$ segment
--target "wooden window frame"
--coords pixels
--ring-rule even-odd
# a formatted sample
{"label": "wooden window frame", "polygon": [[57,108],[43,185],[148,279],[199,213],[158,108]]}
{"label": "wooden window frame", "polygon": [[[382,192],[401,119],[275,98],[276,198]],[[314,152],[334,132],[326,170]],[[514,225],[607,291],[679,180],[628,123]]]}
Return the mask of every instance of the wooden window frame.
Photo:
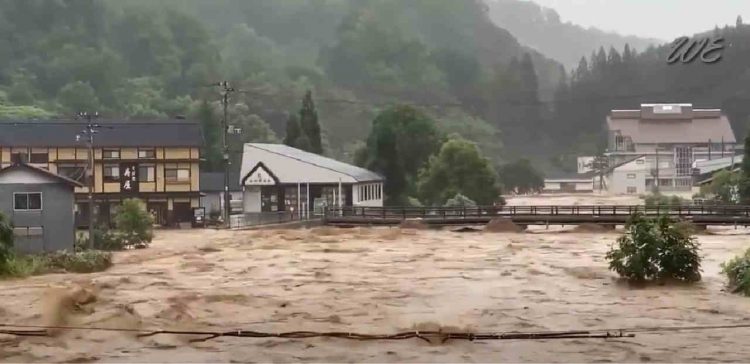
{"label": "wooden window frame", "polygon": [[[102,149],[102,159],[105,160],[116,160],[121,159],[121,151],[120,149],[112,148],[105,148],[107,149]],[[116,150],[117,156],[118,157],[113,157],[105,155],[109,152],[115,152]]]}
{"label": "wooden window frame", "polygon": [[[156,165],[152,163],[146,163],[144,164],[139,164],[137,168],[138,168],[138,176],[139,182],[144,183],[152,183],[156,181]],[[151,181],[144,178],[142,173],[141,172],[141,168],[148,168],[148,167],[152,168],[153,172]]]}
{"label": "wooden window frame", "polygon": [[[111,163],[106,163],[102,165],[102,182],[105,183],[119,183],[120,181],[120,173],[119,168],[120,168],[119,164]],[[117,168],[117,172],[116,176],[108,176],[105,171],[109,168],[107,167],[111,168],[113,167]]]}
{"label": "wooden window frame", "polygon": [[[154,148],[138,148],[137,153],[137,158],[140,159],[156,159],[156,149]],[[146,156],[142,157],[141,154],[142,151],[147,152],[151,152],[151,156]]]}
{"label": "wooden window frame", "polygon": [[[34,212],[43,211],[44,206],[43,205],[43,193],[34,191],[35,192],[13,192],[13,211],[26,212]],[[19,195],[26,195],[27,204],[27,208],[23,209],[17,208],[16,203],[16,197]],[[37,193],[39,196],[39,208],[35,209],[29,208],[29,195],[36,195]]]}

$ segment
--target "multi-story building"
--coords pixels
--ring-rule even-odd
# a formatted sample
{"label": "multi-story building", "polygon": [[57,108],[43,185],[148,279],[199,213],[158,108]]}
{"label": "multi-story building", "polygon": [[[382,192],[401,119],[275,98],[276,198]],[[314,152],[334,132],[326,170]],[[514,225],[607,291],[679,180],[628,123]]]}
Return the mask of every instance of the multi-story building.
{"label": "multi-story building", "polygon": [[0,168],[8,166],[14,161],[22,161],[72,179],[86,186],[75,188],[76,210],[76,221],[80,227],[88,222],[88,191],[92,184],[97,220],[102,223],[109,223],[116,208],[123,199],[136,197],[143,200],[158,222],[164,225],[192,221],[193,209],[200,205],[199,174],[200,150],[203,140],[200,125],[182,120],[166,121],[130,122],[101,121],[94,135],[94,165],[92,177],[87,178],[89,156],[88,137],[81,132],[85,129],[86,123],[65,121],[42,121],[0,122]]}
{"label": "multi-story building", "polygon": [[639,110],[612,110],[607,119],[607,125],[609,138],[607,153],[613,170],[625,168],[624,178],[609,178],[607,187],[610,191],[628,193],[641,193],[651,191],[657,186],[660,192],[688,192],[692,190],[694,162],[727,157],[741,152],[736,143],[736,139],[728,119],[719,109],[694,109],[692,104],[642,104]]}

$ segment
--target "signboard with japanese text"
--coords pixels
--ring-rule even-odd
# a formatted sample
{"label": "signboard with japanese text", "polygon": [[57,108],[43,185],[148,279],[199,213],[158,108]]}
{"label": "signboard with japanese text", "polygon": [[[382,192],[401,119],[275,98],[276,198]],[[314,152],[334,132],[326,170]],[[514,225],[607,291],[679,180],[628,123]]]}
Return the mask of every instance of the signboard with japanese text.
{"label": "signboard with japanese text", "polygon": [[137,164],[133,163],[120,163],[120,188],[121,192],[126,193],[136,193],[139,191],[138,176],[137,177],[138,169]]}

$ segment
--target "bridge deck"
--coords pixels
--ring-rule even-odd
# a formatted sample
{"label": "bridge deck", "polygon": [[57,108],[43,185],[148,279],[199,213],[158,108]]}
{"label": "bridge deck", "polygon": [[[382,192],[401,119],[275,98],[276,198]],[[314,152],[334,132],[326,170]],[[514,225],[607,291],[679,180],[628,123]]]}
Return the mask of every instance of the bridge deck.
{"label": "bridge deck", "polygon": [[591,206],[521,206],[449,208],[371,207],[351,207],[328,209],[324,216],[324,223],[331,225],[396,225],[407,219],[420,219],[425,223],[431,225],[449,225],[484,224],[495,218],[507,218],[519,225],[573,225],[587,223],[593,223],[605,225],[624,225],[633,213],[638,213],[652,217],[667,215],[677,220],[686,220],[698,225],[750,225],[750,206],[707,206],[703,205],[685,206],[660,206],[648,207],[640,205],[593,205]]}

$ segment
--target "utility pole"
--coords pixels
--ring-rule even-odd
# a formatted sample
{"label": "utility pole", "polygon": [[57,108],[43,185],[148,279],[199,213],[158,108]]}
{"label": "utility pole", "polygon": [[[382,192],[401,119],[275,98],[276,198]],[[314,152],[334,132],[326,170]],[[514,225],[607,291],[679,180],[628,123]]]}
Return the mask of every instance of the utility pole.
{"label": "utility pole", "polygon": [[228,81],[222,81],[216,84],[217,86],[221,87],[222,103],[223,107],[222,132],[222,146],[224,165],[224,206],[223,213],[224,221],[227,227],[230,227],[230,215],[231,211],[230,207],[229,182],[229,167],[230,163],[227,139],[227,135],[229,131],[228,114],[229,95],[236,90],[230,86]]}
{"label": "utility pole", "polygon": [[88,181],[88,194],[89,216],[88,226],[89,234],[88,245],[89,249],[94,249],[94,209],[93,192],[95,183],[94,182],[94,152],[93,148],[94,142],[94,135],[98,132],[99,124],[92,123],[92,119],[98,118],[98,111],[91,114],[87,112],[80,112],[77,117],[87,119],[87,124],[84,130],[82,130],[80,134],[76,135],[76,141],[80,141],[81,135],[87,136],[88,158],[89,159],[87,175]]}
{"label": "utility pole", "polygon": [[655,184],[654,184],[657,195],[659,192],[659,166],[659,147],[657,146],[655,150],[656,154],[655,159],[656,169]]}

